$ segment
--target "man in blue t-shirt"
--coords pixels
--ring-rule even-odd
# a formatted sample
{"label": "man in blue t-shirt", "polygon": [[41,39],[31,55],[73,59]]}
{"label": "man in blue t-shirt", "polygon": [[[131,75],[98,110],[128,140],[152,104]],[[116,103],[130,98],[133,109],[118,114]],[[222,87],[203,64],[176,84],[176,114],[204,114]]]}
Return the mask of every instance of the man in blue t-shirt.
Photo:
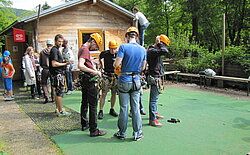
{"label": "man in blue t-shirt", "polygon": [[119,101],[120,103],[120,112],[118,120],[118,125],[119,131],[113,135],[119,139],[125,139],[128,120],[128,104],[130,100],[132,119],[133,132],[134,140],[137,141],[144,137],[141,129],[142,125],[142,121],[139,109],[139,103],[140,89],[141,85],[139,73],[145,69],[146,63],[146,52],[144,48],[137,43],[138,39],[138,29],[135,27],[130,27],[127,31],[125,36],[128,43],[122,44],[119,48],[116,59],[114,63],[115,69],[121,65],[121,72],[118,78]]}

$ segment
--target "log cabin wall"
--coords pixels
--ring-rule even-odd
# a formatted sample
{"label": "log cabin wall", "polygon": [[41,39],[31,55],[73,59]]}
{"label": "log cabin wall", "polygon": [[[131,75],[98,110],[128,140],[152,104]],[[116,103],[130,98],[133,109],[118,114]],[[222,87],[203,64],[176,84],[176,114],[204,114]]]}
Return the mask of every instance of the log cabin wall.
{"label": "log cabin wall", "polygon": [[104,41],[103,48],[102,46],[101,50],[108,50],[108,42],[113,39],[117,40],[119,44],[124,43],[124,38],[126,30],[129,26],[131,26],[133,21],[129,18],[112,8],[103,4],[98,3],[94,5],[87,3],[83,3],[77,5],[40,18],[39,28],[38,33],[39,36],[38,41],[38,47],[40,51],[46,47],[46,43],[45,43],[47,39],[54,39],[55,35],[61,33],[69,42],[69,46],[72,47],[75,56],[75,60],[77,60],[77,54],[78,50],[81,45],[79,39],[79,30],[101,30]]}
{"label": "log cabin wall", "polygon": [[[15,77],[14,75],[14,80],[21,80],[21,65],[22,57],[27,47],[30,46],[35,47],[35,42],[37,42],[37,51],[40,51],[46,47],[46,39],[52,39],[53,41],[56,34],[61,34],[69,41],[69,45],[72,49],[75,57],[74,69],[77,69],[78,64],[77,63],[78,58],[77,58],[79,47],[84,43],[82,37],[82,33],[89,33],[98,32],[103,38],[103,44],[100,51],[108,49],[108,44],[110,40],[116,40],[120,44],[125,43],[125,35],[127,28],[134,24],[133,17],[124,12],[119,7],[119,12],[115,6],[111,6],[107,3],[104,3],[98,0],[94,5],[92,1],[88,1],[74,5],[64,8],[59,8],[63,10],[49,13],[39,18],[39,25],[37,29],[37,20],[28,18],[14,25],[13,27],[18,28],[25,30],[27,41],[23,43],[17,43],[13,41],[13,33],[12,28],[5,32],[6,44],[6,49],[10,51],[14,66],[17,71]],[[13,46],[17,46],[18,51],[13,51]],[[37,40],[35,40],[35,31],[37,30]],[[98,56],[100,52],[98,52],[97,55]]]}

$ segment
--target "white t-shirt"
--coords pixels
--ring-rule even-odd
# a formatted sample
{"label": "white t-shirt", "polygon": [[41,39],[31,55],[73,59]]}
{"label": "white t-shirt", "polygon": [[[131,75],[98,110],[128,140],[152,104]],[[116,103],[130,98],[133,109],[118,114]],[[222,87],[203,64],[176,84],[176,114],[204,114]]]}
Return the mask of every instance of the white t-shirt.
{"label": "white t-shirt", "polygon": [[139,23],[141,26],[149,22],[146,17],[145,17],[143,13],[139,12],[138,12],[134,15],[136,15],[136,19],[139,20]]}

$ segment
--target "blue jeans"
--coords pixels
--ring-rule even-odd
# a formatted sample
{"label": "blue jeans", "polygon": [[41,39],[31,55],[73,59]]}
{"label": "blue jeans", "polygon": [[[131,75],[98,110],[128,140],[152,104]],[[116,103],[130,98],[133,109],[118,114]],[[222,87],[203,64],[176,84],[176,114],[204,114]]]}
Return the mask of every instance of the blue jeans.
{"label": "blue jeans", "polygon": [[149,109],[149,120],[152,121],[156,119],[157,106],[159,97],[159,93],[157,89],[157,86],[155,85],[151,85],[150,94]]}
{"label": "blue jeans", "polygon": [[145,24],[141,26],[140,25],[139,32],[140,38],[139,36],[140,41],[140,45],[143,46],[144,46],[144,36],[146,28],[148,27],[150,23],[149,22]]}
{"label": "blue jeans", "polygon": [[[142,131],[141,132],[142,125],[142,121],[139,109],[139,102],[140,90],[134,91],[133,89],[132,91],[133,83],[131,82],[118,82],[119,97],[120,111],[119,117],[118,120],[118,127],[119,129],[118,134],[125,137],[126,136],[126,132],[128,120],[128,104],[130,100],[130,102],[132,117],[133,136],[136,137],[140,135]],[[139,81],[135,81],[137,85],[140,85],[140,81],[138,80]]]}
{"label": "blue jeans", "polygon": [[66,71],[67,85],[69,91],[73,91],[72,77],[72,70],[73,66],[74,65],[70,64],[69,71]]}

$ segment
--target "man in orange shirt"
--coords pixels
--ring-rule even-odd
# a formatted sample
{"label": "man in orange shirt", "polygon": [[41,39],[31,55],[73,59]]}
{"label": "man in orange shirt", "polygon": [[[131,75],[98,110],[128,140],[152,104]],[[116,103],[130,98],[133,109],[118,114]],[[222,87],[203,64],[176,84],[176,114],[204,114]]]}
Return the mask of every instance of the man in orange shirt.
{"label": "man in orange shirt", "polygon": [[1,65],[2,65],[2,74],[4,81],[5,88],[7,91],[7,95],[8,95],[5,99],[6,101],[10,101],[14,99],[13,95],[12,86],[12,79],[15,72],[15,70],[12,64],[8,62],[10,61],[9,60],[8,57],[4,57],[3,61]]}

